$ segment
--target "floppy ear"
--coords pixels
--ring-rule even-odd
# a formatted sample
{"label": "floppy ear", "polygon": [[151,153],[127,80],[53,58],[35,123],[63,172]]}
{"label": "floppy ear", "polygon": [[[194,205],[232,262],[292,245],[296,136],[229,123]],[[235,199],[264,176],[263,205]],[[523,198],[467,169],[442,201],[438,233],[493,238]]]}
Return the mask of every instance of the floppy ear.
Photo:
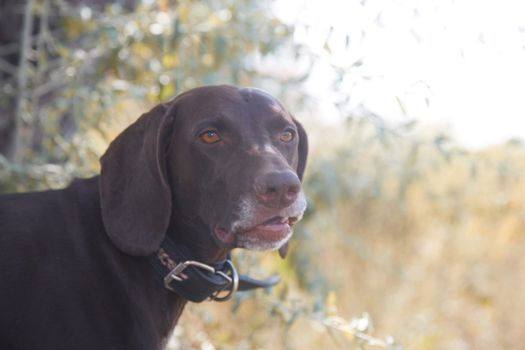
{"label": "floppy ear", "polygon": [[120,250],[131,255],[144,256],[154,253],[159,247],[165,236],[171,213],[171,192],[166,176],[166,166],[164,158],[172,127],[174,116],[168,104],[156,106],[150,111],[142,115],[137,121],[122,132],[110,145],[108,149],[101,159],[100,194],[103,223],[110,239]]}
{"label": "floppy ear", "polygon": [[302,181],[307,162],[308,148],[308,140],[307,135],[302,125],[297,121],[293,119],[298,131],[299,140],[298,149],[298,157],[297,174],[300,180]]}
{"label": "floppy ear", "polygon": [[[308,151],[308,140],[307,135],[304,129],[300,123],[293,119],[298,131],[299,138],[298,151],[298,157],[297,174],[300,180],[302,181],[304,173],[306,167]],[[289,249],[289,242],[285,242],[278,250],[279,254],[282,259],[284,259],[288,253]]]}

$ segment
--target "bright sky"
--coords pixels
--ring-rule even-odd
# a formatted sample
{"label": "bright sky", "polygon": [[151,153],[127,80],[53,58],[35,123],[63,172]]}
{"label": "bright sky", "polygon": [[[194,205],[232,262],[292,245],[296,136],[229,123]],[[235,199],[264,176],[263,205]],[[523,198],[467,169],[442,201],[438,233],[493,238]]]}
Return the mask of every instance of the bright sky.
{"label": "bright sky", "polygon": [[[470,147],[480,147],[506,141],[510,138],[525,138],[525,1],[513,0],[428,0],[277,0],[276,13],[286,22],[306,25],[309,29],[299,29],[295,35],[296,40],[307,44],[332,63],[343,65],[359,60],[364,64],[354,68],[342,87],[351,97],[351,105],[357,109],[361,106],[387,119],[398,121],[420,120],[425,123],[447,124],[461,144]],[[312,90],[329,91],[329,70],[319,66],[314,72]],[[330,27],[334,27],[329,42],[333,54],[329,56],[323,48]],[[333,112],[331,99],[327,97],[325,107]],[[347,35],[349,46],[344,49]],[[326,83],[326,88],[318,88]]]}

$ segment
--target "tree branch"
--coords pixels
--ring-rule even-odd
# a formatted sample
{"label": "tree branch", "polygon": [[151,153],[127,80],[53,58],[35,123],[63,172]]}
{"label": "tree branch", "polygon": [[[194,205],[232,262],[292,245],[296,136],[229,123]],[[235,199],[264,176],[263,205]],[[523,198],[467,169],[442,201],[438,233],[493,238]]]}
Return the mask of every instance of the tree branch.
{"label": "tree branch", "polygon": [[15,113],[13,123],[13,139],[12,143],[13,151],[13,157],[15,160],[18,156],[19,150],[19,136],[20,122],[26,100],[27,76],[27,63],[28,54],[31,49],[31,37],[33,26],[33,9],[35,0],[28,0],[24,12],[24,24],[20,47],[21,48],[17,75],[17,86],[18,90]]}

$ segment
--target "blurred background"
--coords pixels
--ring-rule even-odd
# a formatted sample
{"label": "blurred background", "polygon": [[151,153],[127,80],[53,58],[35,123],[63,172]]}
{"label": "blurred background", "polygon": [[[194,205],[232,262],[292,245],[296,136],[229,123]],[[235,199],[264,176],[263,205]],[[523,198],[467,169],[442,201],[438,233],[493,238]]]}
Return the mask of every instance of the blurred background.
{"label": "blurred background", "polygon": [[188,89],[206,84],[225,83],[262,88],[279,97],[308,130],[312,147],[304,185],[310,201],[307,215],[296,228],[288,259],[280,260],[276,253],[234,252],[240,271],[261,277],[279,271],[284,281],[275,289],[240,295],[231,303],[189,305],[167,349],[522,349],[525,338],[525,203],[525,148],[521,139],[525,134],[525,5],[512,1],[316,0],[119,0],[0,0],[0,193],[65,187],[74,177],[86,177],[99,172],[98,160],[111,140],[142,113]]}

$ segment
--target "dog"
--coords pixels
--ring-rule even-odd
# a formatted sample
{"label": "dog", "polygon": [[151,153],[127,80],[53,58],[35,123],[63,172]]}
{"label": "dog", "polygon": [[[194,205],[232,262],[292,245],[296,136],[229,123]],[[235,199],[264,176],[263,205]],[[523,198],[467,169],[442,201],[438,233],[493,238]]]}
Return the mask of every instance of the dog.
{"label": "dog", "polygon": [[228,256],[233,249],[278,250],[284,258],[294,225],[304,214],[306,202],[301,183],[307,160],[308,144],[306,132],[278,100],[262,90],[221,85],[201,87],[188,91],[144,114],[113,141],[101,159],[101,174],[92,178],[75,180],[65,189],[0,196],[0,350],[47,349],[122,349],[128,350],[163,349],[187,301],[224,300],[237,290],[272,286],[277,280],[259,281],[238,275]]}

